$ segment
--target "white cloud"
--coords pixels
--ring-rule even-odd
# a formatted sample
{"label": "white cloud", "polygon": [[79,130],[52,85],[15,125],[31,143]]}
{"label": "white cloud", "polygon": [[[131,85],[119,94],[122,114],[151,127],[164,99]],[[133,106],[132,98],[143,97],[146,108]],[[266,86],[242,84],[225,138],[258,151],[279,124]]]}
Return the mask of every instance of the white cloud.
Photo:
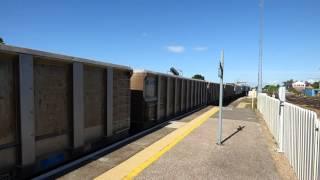
{"label": "white cloud", "polygon": [[171,46],[167,46],[166,48],[169,52],[176,53],[181,53],[185,51],[185,50],[184,46],[177,45],[173,45]]}
{"label": "white cloud", "polygon": [[207,51],[208,49],[208,47],[204,46],[196,46],[198,47],[194,47],[193,50],[196,51]]}

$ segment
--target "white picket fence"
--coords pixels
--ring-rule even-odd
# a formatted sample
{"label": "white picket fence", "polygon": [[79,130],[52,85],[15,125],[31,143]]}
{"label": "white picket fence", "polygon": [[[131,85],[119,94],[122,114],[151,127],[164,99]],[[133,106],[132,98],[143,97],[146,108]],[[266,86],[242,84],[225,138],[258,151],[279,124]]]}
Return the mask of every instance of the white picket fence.
{"label": "white picket fence", "polygon": [[257,105],[258,109],[263,115],[263,117],[271,132],[278,143],[279,141],[279,131],[280,121],[278,120],[279,118],[280,101],[274,98],[272,98],[264,94],[259,94],[258,97]]}
{"label": "white picket fence", "polygon": [[[269,129],[279,145],[280,149],[284,153],[294,170],[298,178],[302,180],[316,180],[320,179],[319,172],[319,153],[320,139],[319,126],[320,128],[319,120],[316,113],[314,112],[297,106],[286,102],[282,103],[278,99],[267,96],[266,94],[260,93],[258,96],[257,108],[263,116]],[[283,126],[281,125],[280,108],[283,105]]]}

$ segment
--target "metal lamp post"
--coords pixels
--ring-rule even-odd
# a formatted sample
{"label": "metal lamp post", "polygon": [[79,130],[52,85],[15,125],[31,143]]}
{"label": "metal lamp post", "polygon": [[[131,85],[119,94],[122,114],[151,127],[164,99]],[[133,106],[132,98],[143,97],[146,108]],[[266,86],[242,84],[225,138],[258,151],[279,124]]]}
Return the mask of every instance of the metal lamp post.
{"label": "metal lamp post", "polygon": [[222,144],[222,114],[223,98],[223,81],[224,65],[224,52],[222,49],[221,54],[221,58],[219,66],[219,75],[218,75],[220,79],[220,85],[219,102],[219,117],[218,122],[217,139],[217,144],[220,145]]}

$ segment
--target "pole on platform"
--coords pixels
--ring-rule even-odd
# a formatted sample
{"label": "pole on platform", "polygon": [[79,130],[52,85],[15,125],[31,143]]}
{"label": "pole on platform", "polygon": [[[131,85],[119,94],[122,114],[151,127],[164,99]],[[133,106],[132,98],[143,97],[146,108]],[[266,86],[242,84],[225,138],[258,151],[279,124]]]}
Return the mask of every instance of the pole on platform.
{"label": "pole on platform", "polygon": [[252,101],[252,109],[254,109],[254,97],[253,93],[251,97]]}
{"label": "pole on platform", "polygon": [[224,64],[224,52],[222,49],[221,53],[221,57],[219,65],[219,71],[220,85],[219,102],[219,114],[217,135],[217,144],[220,145],[222,144],[222,115],[223,97],[223,82]]}

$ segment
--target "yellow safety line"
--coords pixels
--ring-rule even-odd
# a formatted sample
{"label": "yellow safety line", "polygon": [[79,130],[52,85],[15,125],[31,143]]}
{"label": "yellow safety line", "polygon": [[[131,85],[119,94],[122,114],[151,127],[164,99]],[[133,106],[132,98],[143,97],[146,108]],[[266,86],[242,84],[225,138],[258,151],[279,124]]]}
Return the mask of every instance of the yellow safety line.
{"label": "yellow safety line", "polygon": [[113,179],[132,179],[140,173],[146,168],[156,161],[164,154],[185,138],[189,134],[195,129],[201,125],[205,122],[214,114],[219,110],[215,107],[209,110],[188,123],[182,127],[172,132],[143,150],[139,152],[122,163],[99,176],[95,178],[96,180]]}

